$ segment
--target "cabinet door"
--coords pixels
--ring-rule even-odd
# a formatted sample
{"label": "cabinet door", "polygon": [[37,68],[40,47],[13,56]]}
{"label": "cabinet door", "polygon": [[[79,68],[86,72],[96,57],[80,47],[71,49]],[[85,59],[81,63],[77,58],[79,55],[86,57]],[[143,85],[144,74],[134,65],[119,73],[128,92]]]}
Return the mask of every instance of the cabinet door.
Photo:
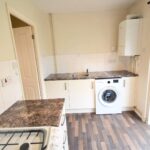
{"label": "cabinet door", "polygon": [[136,88],[136,83],[137,77],[127,77],[123,78],[124,82],[123,95],[123,99],[124,99],[123,103],[123,107],[134,107],[135,105],[135,100],[136,92],[135,94]]}
{"label": "cabinet door", "polygon": [[66,81],[46,81],[46,90],[47,98],[65,98],[65,108],[68,109],[69,109],[69,99],[68,86],[68,82]]}
{"label": "cabinet door", "polygon": [[69,81],[69,91],[70,97],[69,95],[70,99],[70,109],[84,109],[93,108],[95,107],[94,96],[94,80],[73,80]]}

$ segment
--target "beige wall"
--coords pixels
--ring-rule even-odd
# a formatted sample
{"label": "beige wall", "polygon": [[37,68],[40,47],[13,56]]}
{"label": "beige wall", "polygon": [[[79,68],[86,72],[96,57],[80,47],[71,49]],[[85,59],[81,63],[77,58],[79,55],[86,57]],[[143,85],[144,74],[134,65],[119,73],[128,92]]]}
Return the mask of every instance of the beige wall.
{"label": "beige wall", "polygon": [[112,51],[114,49],[116,49],[117,45],[118,29],[119,23],[123,20],[126,13],[126,11],[116,11],[118,12],[112,11],[103,11],[105,12],[85,13],[74,13],[56,14],[52,14],[53,20],[55,42],[56,55],[57,54],[76,54],[81,53],[79,54],[94,53],[104,53]]}
{"label": "beige wall", "polygon": [[11,38],[8,20],[7,11],[5,5],[5,1],[6,1],[7,5],[12,8],[19,13],[32,21],[35,25],[37,29],[38,42],[39,46],[40,55],[43,56],[52,55],[52,49],[50,29],[49,15],[43,12],[36,7],[31,0],[5,0],[1,0],[0,3],[0,60],[10,60],[15,58],[14,51]]}
{"label": "beige wall", "polygon": [[141,53],[138,61],[138,65],[137,71],[139,75],[139,83],[138,81],[139,86],[137,100],[137,107],[143,118],[145,118],[146,117],[147,93],[148,95],[147,90],[148,90],[147,87],[149,85],[147,85],[149,78],[148,71],[149,73],[149,65],[150,47],[150,8],[147,4],[147,1],[145,0],[141,0],[143,1],[140,1],[135,5],[130,8],[129,13],[132,14],[138,14],[143,16],[143,29],[142,42]]}

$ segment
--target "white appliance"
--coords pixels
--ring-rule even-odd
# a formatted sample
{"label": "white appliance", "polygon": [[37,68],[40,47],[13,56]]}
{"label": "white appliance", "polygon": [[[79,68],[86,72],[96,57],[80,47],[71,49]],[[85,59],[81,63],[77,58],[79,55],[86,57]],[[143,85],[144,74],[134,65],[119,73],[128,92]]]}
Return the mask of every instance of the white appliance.
{"label": "white appliance", "polygon": [[64,138],[63,130],[61,128],[53,127],[36,127],[32,128],[28,127],[29,128],[16,128],[0,129],[0,150],[62,150],[66,149],[67,150],[67,147],[63,146],[67,140],[65,136]]}
{"label": "white appliance", "polygon": [[122,111],[122,99],[123,93],[122,95],[123,89],[123,80],[120,78],[115,78],[111,79],[98,79],[95,81],[96,91],[96,114],[112,114],[121,113]]}
{"label": "white appliance", "polygon": [[119,26],[119,33],[118,50],[118,54],[122,56],[131,56],[140,55],[141,43],[142,27],[142,20],[141,18],[139,19],[130,19],[122,21]]}

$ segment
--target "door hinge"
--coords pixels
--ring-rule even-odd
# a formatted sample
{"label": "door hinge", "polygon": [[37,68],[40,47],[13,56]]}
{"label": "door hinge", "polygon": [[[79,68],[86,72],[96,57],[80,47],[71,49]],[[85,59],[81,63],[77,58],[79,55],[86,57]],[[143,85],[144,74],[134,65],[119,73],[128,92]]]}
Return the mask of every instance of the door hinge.
{"label": "door hinge", "polygon": [[36,36],[32,35],[32,39],[35,39],[35,37]]}

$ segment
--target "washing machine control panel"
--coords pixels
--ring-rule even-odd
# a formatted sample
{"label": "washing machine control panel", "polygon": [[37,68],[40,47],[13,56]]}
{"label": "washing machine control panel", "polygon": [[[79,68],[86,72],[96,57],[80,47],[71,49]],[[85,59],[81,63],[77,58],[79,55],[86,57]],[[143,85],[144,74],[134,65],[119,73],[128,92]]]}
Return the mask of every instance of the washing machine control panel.
{"label": "washing machine control panel", "polygon": [[117,79],[113,80],[113,83],[119,83],[119,81],[120,80]]}
{"label": "washing machine control panel", "polygon": [[107,81],[108,84],[113,83],[119,83],[119,80],[117,79],[112,80],[110,81],[111,80]]}
{"label": "washing machine control panel", "polygon": [[110,82],[112,81],[107,81],[108,84],[112,83]]}

